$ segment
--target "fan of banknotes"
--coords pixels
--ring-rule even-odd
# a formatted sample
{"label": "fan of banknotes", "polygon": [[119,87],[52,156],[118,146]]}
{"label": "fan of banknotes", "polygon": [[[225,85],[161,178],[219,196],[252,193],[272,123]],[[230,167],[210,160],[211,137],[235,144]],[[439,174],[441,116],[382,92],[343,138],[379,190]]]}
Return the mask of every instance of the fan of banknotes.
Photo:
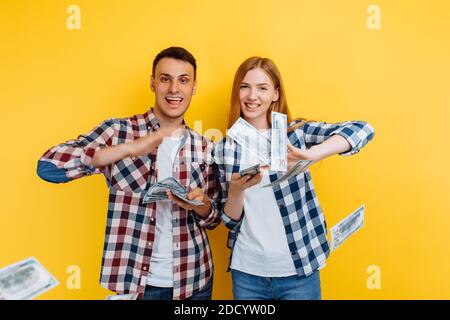
{"label": "fan of banknotes", "polygon": [[155,202],[165,200],[169,200],[165,190],[170,190],[175,196],[179,198],[185,202],[196,206],[205,204],[203,202],[196,200],[189,200],[187,197],[187,191],[185,187],[179,183],[176,179],[172,177],[167,178],[158,182],[152,186],[149,189],[144,196],[142,203],[146,204],[147,203]]}
{"label": "fan of banknotes", "polygon": [[282,177],[262,187],[273,187],[306,170],[314,162],[310,160],[299,160],[291,169],[287,170],[287,146],[288,142],[287,135],[287,115],[276,112],[272,112],[272,119],[271,138],[268,139],[249,123],[242,118],[239,118],[227,132],[227,135],[242,147],[247,149],[252,153],[257,156],[261,164],[270,166],[270,171],[283,173]]}

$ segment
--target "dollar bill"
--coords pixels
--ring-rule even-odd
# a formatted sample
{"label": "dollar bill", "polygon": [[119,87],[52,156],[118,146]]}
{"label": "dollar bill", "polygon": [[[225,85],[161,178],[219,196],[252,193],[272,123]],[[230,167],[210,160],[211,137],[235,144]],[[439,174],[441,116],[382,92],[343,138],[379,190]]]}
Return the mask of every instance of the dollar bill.
{"label": "dollar bill", "polygon": [[266,165],[270,165],[271,161],[271,141],[267,138],[254,127],[249,123],[242,118],[239,118],[227,132],[227,135],[242,147],[246,148],[256,155],[261,162]]}
{"label": "dollar bill", "polygon": [[239,173],[241,177],[245,175],[250,175],[252,176],[257,174],[261,172],[260,168],[260,164],[255,164],[257,165],[254,165],[245,169],[241,170]]}
{"label": "dollar bill", "polygon": [[348,216],[332,227],[330,231],[332,239],[332,251],[336,250],[344,241],[363,226],[364,222],[364,213],[365,205],[362,205]]}
{"label": "dollar bill", "polygon": [[31,257],[1,269],[0,270],[0,300],[30,300],[43,293],[53,288],[60,283],[39,263],[35,257]]}
{"label": "dollar bill", "polygon": [[136,300],[138,296],[137,292],[132,294],[123,294],[109,295],[104,299],[107,300]]}
{"label": "dollar bill", "polygon": [[287,171],[285,175],[284,175],[278,179],[270,183],[263,186],[262,185],[263,188],[268,187],[272,187],[278,185],[283,182],[297,175],[303,171],[304,171],[314,162],[311,160],[299,160],[293,167]]}
{"label": "dollar bill", "polygon": [[272,112],[271,116],[272,118],[271,141],[271,171],[286,172],[287,170],[287,115],[282,113]]}
{"label": "dollar bill", "polygon": [[144,196],[142,202],[143,204],[165,200],[169,200],[165,190],[170,190],[175,196],[188,203],[196,206],[205,204],[202,202],[194,199],[190,201],[187,197],[187,191],[185,187],[179,183],[176,179],[172,177],[167,178],[158,182],[149,188],[149,189]]}

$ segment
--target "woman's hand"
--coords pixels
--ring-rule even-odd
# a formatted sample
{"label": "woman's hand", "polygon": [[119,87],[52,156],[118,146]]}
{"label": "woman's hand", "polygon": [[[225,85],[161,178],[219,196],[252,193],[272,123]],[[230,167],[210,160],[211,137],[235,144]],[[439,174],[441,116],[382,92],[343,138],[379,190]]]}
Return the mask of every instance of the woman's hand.
{"label": "woman's hand", "polygon": [[288,169],[289,169],[299,161],[302,160],[311,160],[314,162],[313,163],[318,161],[321,160],[319,156],[315,151],[316,150],[313,146],[309,149],[303,149],[297,148],[290,144],[288,144]]}
{"label": "woman's hand", "polygon": [[248,175],[243,176],[241,177],[239,173],[235,173],[233,174],[232,175],[231,180],[229,184],[229,193],[233,195],[237,195],[242,194],[244,190],[260,183],[263,177],[261,173],[252,176]]}

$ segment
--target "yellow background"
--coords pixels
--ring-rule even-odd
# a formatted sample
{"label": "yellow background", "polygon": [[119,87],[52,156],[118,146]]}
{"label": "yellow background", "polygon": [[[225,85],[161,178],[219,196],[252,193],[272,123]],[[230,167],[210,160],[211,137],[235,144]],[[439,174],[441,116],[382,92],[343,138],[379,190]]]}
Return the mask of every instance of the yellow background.
{"label": "yellow background", "polygon": [[[244,59],[253,55],[269,56],[278,64],[284,78],[291,110],[294,115],[331,122],[356,119],[368,120],[376,130],[375,140],[354,157],[334,156],[313,167],[312,172],[318,195],[330,228],[362,203],[366,205],[366,225],[330,256],[326,268],[321,272],[323,299],[450,299],[450,167],[447,160],[448,144],[450,49],[450,2],[445,0],[309,1],[202,1],[196,0],[150,1],[35,1],[1,0],[0,5],[1,42],[0,59],[0,90],[2,117],[0,136],[2,140],[0,200],[0,267],[33,255],[62,283],[38,299],[102,299],[110,292],[100,287],[99,276],[107,210],[107,190],[103,176],[90,177],[62,185],[48,184],[36,176],[36,161],[47,148],[86,132],[106,118],[127,116],[144,112],[155,100],[148,87],[152,60],[161,49],[174,45],[186,47],[198,60],[198,91],[186,116],[188,123],[203,119],[203,131],[209,128],[225,129],[231,85],[235,70]],[[232,299],[230,274],[225,272],[228,256],[225,227],[221,226],[210,234],[216,270],[213,298]],[[379,5],[382,15],[382,30],[368,30],[366,9],[371,4]],[[68,30],[66,8],[73,3],[81,8],[81,30]],[[369,290],[366,285],[369,265],[378,265],[381,271],[381,290]],[[66,285],[70,264],[81,267],[81,290],[69,290]]]}

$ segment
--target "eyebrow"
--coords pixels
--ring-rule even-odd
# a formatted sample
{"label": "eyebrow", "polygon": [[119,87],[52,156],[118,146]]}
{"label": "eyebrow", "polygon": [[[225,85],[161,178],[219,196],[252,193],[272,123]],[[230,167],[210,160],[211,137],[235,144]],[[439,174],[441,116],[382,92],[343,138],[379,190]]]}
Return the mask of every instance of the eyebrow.
{"label": "eyebrow", "polygon": [[[259,86],[265,85],[269,86],[269,84],[267,83],[260,83],[256,85]],[[240,83],[243,84],[250,85],[248,83],[244,82]]]}
{"label": "eyebrow", "polygon": [[[192,77],[188,74],[180,74],[182,75],[178,75],[175,77]],[[173,77],[172,75],[166,73],[162,73],[158,76],[162,76]]]}

